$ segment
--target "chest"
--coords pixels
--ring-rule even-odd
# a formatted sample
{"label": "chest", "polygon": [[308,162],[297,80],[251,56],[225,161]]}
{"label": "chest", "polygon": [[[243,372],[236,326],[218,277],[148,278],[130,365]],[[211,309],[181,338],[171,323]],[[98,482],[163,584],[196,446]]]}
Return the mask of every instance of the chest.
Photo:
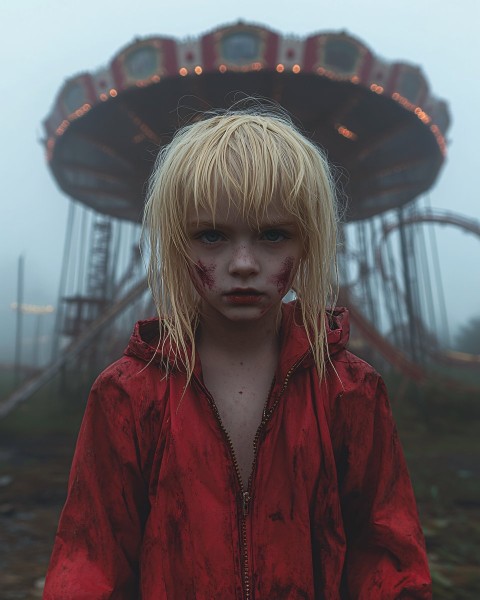
{"label": "chest", "polygon": [[254,372],[248,373],[244,370],[228,370],[223,371],[218,369],[211,373],[207,371],[204,375],[206,385],[215,403],[221,422],[228,436],[235,459],[238,465],[243,485],[246,489],[252,469],[254,458],[254,440],[262,419],[263,413],[273,381],[273,366],[269,369],[258,369]]}

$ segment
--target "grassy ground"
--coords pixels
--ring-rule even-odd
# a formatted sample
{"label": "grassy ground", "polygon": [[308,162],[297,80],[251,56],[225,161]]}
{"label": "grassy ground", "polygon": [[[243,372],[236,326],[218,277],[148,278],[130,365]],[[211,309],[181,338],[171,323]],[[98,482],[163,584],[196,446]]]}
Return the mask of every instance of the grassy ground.
{"label": "grassy ground", "polygon": [[480,595],[480,396],[476,393],[454,394],[451,389],[430,385],[416,397],[416,405],[406,400],[397,403],[393,408],[411,474],[426,539],[434,587],[434,599],[451,600],[478,600]]}
{"label": "grassy ground", "polygon": [[[451,390],[430,385],[421,392],[408,388],[403,398],[396,392],[400,383],[392,379],[388,383],[394,403],[393,408],[411,473],[426,538],[434,585],[434,598],[441,600],[479,600],[480,594],[480,398],[472,394],[454,394]],[[88,375],[79,380],[70,373],[65,376],[62,392],[61,380],[56,380],[0,423],[0,593],[2,600],[40,598],[44,574],[47,566],[57,521],[65,495],[69,466],[84,405],[84,389],[92,381]],[[5,383],[0,375],[0,390]]]}

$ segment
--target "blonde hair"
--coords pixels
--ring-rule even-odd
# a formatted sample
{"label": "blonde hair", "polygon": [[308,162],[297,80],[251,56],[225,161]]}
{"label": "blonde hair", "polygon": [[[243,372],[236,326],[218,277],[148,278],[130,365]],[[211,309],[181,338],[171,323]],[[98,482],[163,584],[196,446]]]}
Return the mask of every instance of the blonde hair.
{"label": "blonde hair", "polygon": [[297,130],[289,118],[279,112],[268,112],[250,109],[216,114],[178,130],[171,143],[161,149],[149,182],[142,237],[149,244],[148,281],[161,322],[161,344],[168,349],[175,365],[181,364],[186,369],[188,382],[193,374],[195,351],[195,333],[199,320],[199,296],[191,281],[188,256],[187,215],[190,209],[207,208],[214,216],[219,197],[238,207],[251,224],[258,224],[274,198],[296,220],[304,241],[304,252],[292,287],[300,302],[302,317],[320,379],[325,373],[327,305],[334,307],[337,293],[336,256],[337,218],[335,188],[324,153]]}

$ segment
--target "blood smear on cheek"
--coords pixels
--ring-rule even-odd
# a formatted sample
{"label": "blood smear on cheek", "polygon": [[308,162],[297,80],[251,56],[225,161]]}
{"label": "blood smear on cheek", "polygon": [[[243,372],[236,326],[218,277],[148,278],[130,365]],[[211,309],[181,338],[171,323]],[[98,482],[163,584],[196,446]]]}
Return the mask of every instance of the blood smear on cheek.
{"label": "blood smear on cheek", "polygon": [[294,261],[293,257],[288,257],[284,259],[282,265],[282,269],[273,279],[278,291],[282,296],[286,294],[288,286],[290,282],[292,270],[294,265]]}
{"label": "blood smear on cheek", "polygon": [[215,265],[205,265],[199,260],[195,265],[195,270],[203,286],[209,288],[211,291],[215,284],[214,276],[215,269]]}

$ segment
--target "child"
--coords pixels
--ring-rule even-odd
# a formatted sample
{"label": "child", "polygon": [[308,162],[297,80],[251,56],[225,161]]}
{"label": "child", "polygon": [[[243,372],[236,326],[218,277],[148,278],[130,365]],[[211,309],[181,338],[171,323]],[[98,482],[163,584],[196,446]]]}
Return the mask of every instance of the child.
{"label": "child", "polygon": [[[44,600],[339,599],[381,600],[431,597],[427,560],[412,490],[381,378],[371,367],[345,350],[349,320],[345,309],[327,310],[327,302],[335,299],[330,285],[335,273],[336,219],[334,191],[324,155],[282,115],[242,111],[219,114],[184,128],[160,154],[151,180],[145,218],[150,243],[149,280],[160,318],[138,323],[124,356],[102,373],[93,387],[78,441],[68,492],[45,585]],[[298,300],[286,304],[281,301],[292,288]]]}

